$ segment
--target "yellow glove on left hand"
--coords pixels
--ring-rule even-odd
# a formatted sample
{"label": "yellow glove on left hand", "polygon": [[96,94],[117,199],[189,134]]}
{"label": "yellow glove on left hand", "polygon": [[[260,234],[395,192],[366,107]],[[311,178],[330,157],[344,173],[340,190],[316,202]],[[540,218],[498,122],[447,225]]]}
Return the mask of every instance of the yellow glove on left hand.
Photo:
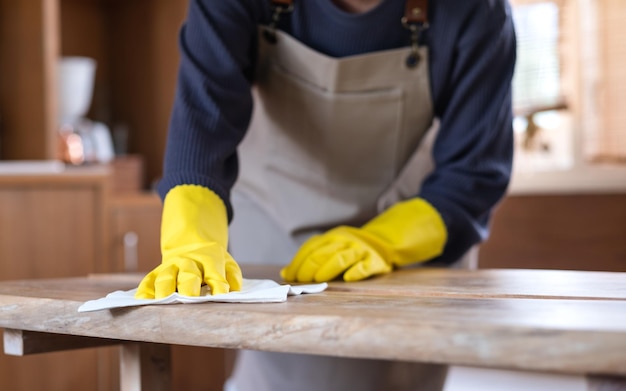
{"label": "yellow glove on left hand", "polygon": [[355,281],[364,279],[373,275],[391,272],[394,266],[401,266],[427,261],[441,254],[447,239],[446,227],[441,217],[434,207],[420,197],[396,204],[360,228],[340,226],[320,235],[312,237],[301,246],[291,263],[281,271],[281,277],[287,281],[310,282],[330,281],[342,274],[345,281]]}

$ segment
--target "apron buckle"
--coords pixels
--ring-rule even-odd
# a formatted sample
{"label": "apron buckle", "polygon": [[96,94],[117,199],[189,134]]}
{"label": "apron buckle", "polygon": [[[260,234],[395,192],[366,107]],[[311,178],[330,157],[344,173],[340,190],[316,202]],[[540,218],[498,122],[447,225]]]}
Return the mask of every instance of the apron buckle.
{"label": "apron buckle", "polygon": [[283,0],[284,1],[273,1],[272,9],[273,9],[272,19],[268,26],[264,29],[263,34],[265,38],[268,42],[273,44],[277,42],[276,31],[276,26],[278,23],[282,14],[292,13],[294,7],[292,2]]}
{"label": "apron buckle", "polygon": [[425,30],[429,27],[428,23],[417,23],[409,22],[407,18],[403,17],[401,21],[403,26],[410,31],[411,35],[411,53],[407,56],[406,63],[407,67],[411,68],[415,68],[419,63],[421,61],[421,57],[419,53],[419,40],[422,33]]}

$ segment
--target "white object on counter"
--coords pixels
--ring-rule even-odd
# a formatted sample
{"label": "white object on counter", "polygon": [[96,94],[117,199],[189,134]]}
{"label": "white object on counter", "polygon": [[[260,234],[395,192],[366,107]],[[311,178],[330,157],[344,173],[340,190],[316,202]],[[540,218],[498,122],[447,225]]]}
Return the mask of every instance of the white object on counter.
{"label": "white object on counter", "polygon": [[72,56],[60,57],[58,65],[59,95],[59,117],[63,123],[70,123],[83,116],[87,113],[91,104],[95,80],[96,62],[94,59],[88,57]]}
{"label": "white object on counter", "polygon": [[0,161],[0,175],[33,175],[62,173],[65,169],[65,165],[63,162],[56,160],[8,160],[4,161]]}
{"label": "white object on counter", "polygon": [[114,159],[115,155],[111,133],[108,127],[104,123],[100,122],[93,122],[93,125],[91,131],[95,149],[96,161],[100,163],[109,163]]}

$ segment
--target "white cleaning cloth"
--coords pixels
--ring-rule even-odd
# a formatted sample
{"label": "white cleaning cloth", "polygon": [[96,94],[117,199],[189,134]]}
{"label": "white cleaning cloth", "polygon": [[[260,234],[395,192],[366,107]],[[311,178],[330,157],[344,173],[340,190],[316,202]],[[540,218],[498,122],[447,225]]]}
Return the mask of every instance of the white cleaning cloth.
{"label": "white cleaning cloth", "polygon": [[327,283],[300,285],[293,286],[289,285],[281,285],[272,280],[244,279],[241,291],[218,295],[212,295],[207,292],[206,286],[203,286],[200,296],[186,296],[175,293],[160,299],[136,299],[134,296],[137,289],[126,291],[115,291],[102,298],[86,302],[78,308],[78,312],[84,312],[133,306],[163,304],[182,303],[220,302],[237,303],[250,303],[281,302],[286,301],[288,295],[299,295],[305,293],[318,293],[324,291],[327,287]]}

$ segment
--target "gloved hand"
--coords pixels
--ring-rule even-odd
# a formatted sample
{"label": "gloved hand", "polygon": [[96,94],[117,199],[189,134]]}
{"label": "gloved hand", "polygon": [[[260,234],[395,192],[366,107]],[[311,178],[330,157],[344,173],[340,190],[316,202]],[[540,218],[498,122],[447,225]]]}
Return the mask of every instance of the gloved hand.
{"label": "gloved hand", "polygon": [[214,192],[205,187],[193,185],[180,185],[171,189],[165,197],[162,215],[161,232],[161,241],[162,263],[143,278],[135,295],[136,298],[163,298],[176,291],[183,295],[199,296],[202,284],[207,284],[213,295],[241,290],[242,274],[238,265],[227,251],[228,233],[227,213],[224,203]]}
{"label": "gloved hand", "polygon": [[323,234],[312,237],[302,245],[289,265],[281,270],[281,277],[287,281],[310,282],[330,281],[342,274],[345,281],[355,281],[364,279],[377,274],[388,273],[396,266],[402,266],[427,261],[441,254],[447,239],[447,232],[445,224],[436,209],[422,198],[415,198],[394,205],[360,228],[341,226],[334,228]]}

